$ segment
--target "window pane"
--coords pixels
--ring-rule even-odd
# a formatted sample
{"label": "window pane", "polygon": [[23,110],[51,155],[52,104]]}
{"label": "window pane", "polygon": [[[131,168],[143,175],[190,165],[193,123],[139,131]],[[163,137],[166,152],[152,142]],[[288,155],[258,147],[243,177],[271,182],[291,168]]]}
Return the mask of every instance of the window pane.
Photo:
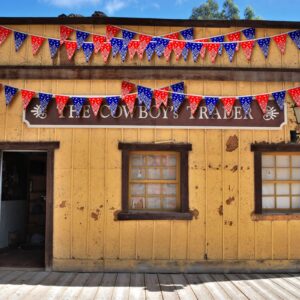
{"label": "window pane", "polygon": [[288,168],[277,168],[276,171],[276,175],[277,179],[282,180],[286,180],[290,179],[290,169]]}
{"label": "window pane", "polygon": [[176,198],[174,197],[165,197],[163,200],[163,208],[168,209],[176,209]]}
{"label": "window pane", "polygon": [[300,167],[300,155],[295,155],[291,156],[292,160],[292,167]]}
{"label": "window pane", "polygon": [[131,176],[130,174],[131,179],[136,180],[140,180],[145,179],[145,169],[140,169],[135,168],[131,169]]}
{"label": "window pane", "polygon": [[131,195],[144,195],[145,193],[145,184],[131,184]]}
{"label": "window pane", "polygon": [[262,167],[275,167],[275,157],[271,155],[262,155]]}
{"label": "window pane", "polygon": [[289,197],[285,197],[279,196],[281,197],[277,197],[277,208],[284,209],[290,208],[290,199]]}
{"label": "window pane", "polygon": [[160,169],[158,168],[149,168],[148,171],[148,179],[153,179],[157,180],[161,178],[160,173]]}
{"label": "window pane", "polygon": [[274,184],[263,184],[262,187],[262,194],[265,195],[273,195],[275,193]]}
{"label": "window pane", "polygon": [[166,195],[175,195],[176,193],[176,184],[163,184],[163,194]]}
{"label": "window pane", "polygon": [[300,197],[299,196],[297,197],[292,197],[292,208],[296,209],[294,208],[296,208],[300,209]]}
{"label": "window pane", "polygon": [[275,201],[273,197],[263,197],[262,200],[262,208],[265,209],[270,209],[275,208]]}
{"label": "window pane", "polygon": [[159,184],[148,184],[147,187],[147,192],[148,196],[150,194],[159,195],[160,193],[161,185]]}
{"label": "window pane", "polygon": [[300,183],[295,184],[297,183],[293,184],[292,185],[292,194],[295,195],[300,195]]}
{"label": "window pane", "polygon": [[267,168],[263,168],[262,171],[262,179],[265,180],[274,180],[275,178],[275,169]]}
{"label": "window pane", "polygon": [[290,165],[290,159],[288,155],[280,155],[276,156],[276,166],[279,167],[289,167]]}
{"label": "window pane", "polygon": [[295,180],[300,180],[300,168],[293,168],[292,171],[292,179]]}
{"label": "window pane", "polygon": [[162,165],[165,166],[176,166],[176,156],[174,155],[162,155]]}
{"label": "window pane", "polygon": [[174,168],[164,168],[162,171],[163,175],[163,179],[174,180],[176,179],[176,169]]}
{"label": "window pane", "polygon": [[145,198],[143,197],[131,197],[130,200],[130,204],[132,205],[130,205],[132,209],[141,209],[145,208]]}
{"label": "window pane", "polygon": [[159,166],[160,164],[160,156],[156,155],[148,155],[147,158],[147,165],[150,166]]}
{"label": "window pane", "polygon": [[142,155],[133,155],[129,156],[131,157],[131,165],[134,166],[143,166],[144,164],[144,156]]}
{"label": "window pane", "polygon": [[148,197],[147,200],[147,208],[152,209],[160,209],[161,205],[160,207],[160,197]]}
{"label": "window pane", "polygon": [[290,191],[289,186],[289,184],[281,184],[277,183],[276,186],[276,194],[279,195],[289,195]]}

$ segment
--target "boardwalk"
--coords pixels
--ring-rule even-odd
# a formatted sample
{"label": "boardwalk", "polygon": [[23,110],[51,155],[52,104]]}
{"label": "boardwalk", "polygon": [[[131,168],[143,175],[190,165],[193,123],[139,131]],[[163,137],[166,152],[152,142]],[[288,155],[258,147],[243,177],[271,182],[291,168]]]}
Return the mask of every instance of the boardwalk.
{"label": "boardwalk", "polygon": [[300,274],[169,274],[115,273],[74,273],[31,271],[0,271],[0,299],[35,299],[39,300],[50,299],[138,299],[163,299],[161,300],[186,299],[190,300],[197,299],[290,299],[300,299]]}

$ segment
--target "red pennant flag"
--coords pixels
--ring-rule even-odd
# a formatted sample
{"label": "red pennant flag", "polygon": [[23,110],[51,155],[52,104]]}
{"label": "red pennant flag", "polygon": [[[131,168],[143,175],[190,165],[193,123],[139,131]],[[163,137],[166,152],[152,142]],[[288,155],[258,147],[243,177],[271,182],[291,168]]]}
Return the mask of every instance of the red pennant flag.
{"label": "red pennant flag", "polygon": [[63,25],[61,25],[60,28],[60,43],[61,45],[69,38],[72,33],[73,33],[74,29],[71,28]]}
{"label": "red pennant flag", "polygon": [[201,58],[204,59],[205,57],[207,45],[206,43],[209,42],[209,39],[199,39],[194,41],[202,43],[204,43],[201,48],[200,53]]}
{"label": "red pennant flag", "polygon": [[38,52],[41,46],[45,40],[45,38],[37,36],[31,36],[31,40],[32,48],[33,55],[36,55]]}
{"label": "red pennant flag", "polygon": [[131,40],[128,45],[128,50],[130,59],[132,60],[134,56],[138,51],[140,43],[140,41],[138,40]]}
{"label": "red pennant flag", "polygon": [[168,94],[169,88],[170,87],[166,87],[161,89],[156,90],[156,89],[154,90],[153,95],[155,100],[156,108],[159,109],[162,103],[166,108],[167,106],[168,98],[169,92]]}
{"label": "red pennant flag", "polygon": [[212,63],[214,63],[220,46],[220,43],[209,43],[207,44],[206,45],[206,46],[208,50],[211,60]]}
{"label": "red pennant flag", "polygon": [[91,106],[95,117],[97,116],[98,112],[103,101],[103,98],[99,97],[92,97],[87,99],[89,99],[90,106]]}
{"label": "red pennant flag", "polygon": [[282,54],[286,53],[285,52],[286,46],[287,34],[282,34],[280,35],[274,36],[273,39],[277,45]]}
{"label": "red pennant flag", "polygon": [[0,26],[0,44],[1,46],[4,41],[5,41],[12,31],[11,30],[4,27]]}
{"label": "red pennant flag", "polygon": [[244,41],[240,43],[240,45],[248,61],[249,60],[251,59],[252,52],[255,42],[254,40],[250,40],[248,41]]}
{"label": "red pennant flag", "polygon": [[174,43],[173,45],[174,40],[173,42],[172,40],[170,41],[169,42],[164,51],[164,57],[165,57],[167,62],[169,61],[171,53],[172,53]]}
{"label": "red pennant flag", "polygon": [[100,48],[100,51],[104,62],[107,63],[108,58],[110,54],[111,50],[112,47],[110,42],[106,42],[102,44]]}
{"label": "red pennant flag", "polygon": [[35,94],[35,92],[27,90],[21,90],[21,94],[23,103],[23,108],[26,109],[31,100]]}
{"label": "red pennant flag", "polygon": [[126,104],[131,115],[133,112],[135,103],[137,95],[135,94],[128,94],[123,97],[123,100]]}
{"label": "red pennant flag", "polygon": [[176,60],[177,61],[178,61],[186,44],[186,42],[184,41],[177,40],[179,41],[173,41],[173,50],[175,54]]}
{"label": "red pennant flag", "polygon": [[179,32],[174,32],[176,33],[171,33],[163,36],[165,37],[165,38],[173,40],[178,40],[179,38]]}
{"label": "red pennant flag", "polygon": [[236,98],[232,97],[224,97],[226,98],[221,98],[221,101],[223,105],[226,112],[227,117],[228,116],[230,115],[234,104],[235,104]]}
{"label": "red pennant flag", "polygon": [[59,115],[62,115],[63,113],[63,111],[69,99],[69,97],[68,96],[56,95],[55,97],[57,108]]}
{"label": "red pennant flag", "polygon": [[290,95],[292,99],[293,99],[297,106],[300,106],[300,87],[296,87],[298,88],[295,88],[288,90],[288,92]]}
{"label": "red pennant flag", "polygon": [[68,59],[71,60],[77,48],[77,42],[75,41],[65,41],[65,45],[67,53]]}
{"label": "red pennant flag", "polygon": [[106,43],[106,36],[97,35],[93,35],[94,51],[96,53],[100,52],[101,46],[105,41]]}
{"label": "red pennant flag", "polygon": [[270,95],[268,94],[262,94],[264,95],[259,95],[255,96],[256,99],[261,109],[264,114],[266,113],[266,110],[269,98]]}
{"label": "red pennant flag", "polygon": [[138,51],[139,58],[141,59],[143,58],[143,54],[146,48],[152,39],[152,36],[146,35],[140,35],[139,38],[140,43]]}
{"label": "red pennant flag", "polygon": [[188,99],[190,106],[191,112],[194,116],[194,114],[196,111],[202,99],[202,96],[200,96],[188,95]]}
{"label": "red pennant flag", "polygon": [[[225,36],[229,39],[228,40],[232,42],[239,41],[241,40],[241,33],[239,30],[238,32],[230,33]],[[237,52],[239,49],[239,43],[237,43],[236,50]]]}
{"label": "red pennant flag", "polygon": [[120,32],[121,29],[117,27],[111,25],[107,25],[106,28],[106,37],[108,41],[109,41]]}
{"label": "red pennant flag", "polygon": [[133,91],[133,90],[136,86],[135,84],[127,81],[122,81],[121,86],[121,96],[122,98]]}

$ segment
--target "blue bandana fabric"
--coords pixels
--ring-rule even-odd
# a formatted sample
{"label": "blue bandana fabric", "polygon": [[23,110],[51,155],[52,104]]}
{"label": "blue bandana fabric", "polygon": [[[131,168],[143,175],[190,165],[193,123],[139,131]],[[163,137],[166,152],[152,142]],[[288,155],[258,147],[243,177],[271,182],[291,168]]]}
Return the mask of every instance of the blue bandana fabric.
{"label": "blue bandana fabric", "polygon": [[177,114],[178,110],[183,102],[185,98],[185,95],[183,94],[172,93],[172,101],[174,110]]}
{"label": "blue bandana fabric", "polygon": [[155,51],[158,57],[160,58],[163,54],[165,49],[168,45],[170,41],[171,40],[163,38],[157,37],[152,38],[154,39],[152,40],[156,42],[156,44]]}
{"label": "blue bandana fabric", "polygon": [[173,92],[180,93],[184,93],[184,82],[178,82],[180,83],[173,84],[170,86]]}
{"label": "blue bandana fabric", "polygon": [[150,61],[155,51],[156,46],[156,42],[155,41],[151,41],[150,44],[149,42],[145,50],[148,61]]}
{"label": "blue bandana fabric", "polygon": [[[211,38],[212,43],[213,42],[217,42],[221,43],[224,42],[225,38],[225,36],[223,35],[221,36],[216,36]],[[221,55],[222,55],[223,45],[224,44],[220,44],[218,51],[218,54]]]}
{"label": "blue bandana fabric", "polygon": [[295,30],[297,31],[293,31],[288,33],[290,37],[295,44],[298,48],[300,51],[300,30]]}
{"label": "blue bandana fabric", "polygon": [[201,50],[203,46],[203,44],[201,43],[190,43],[190,49],[192,53],[194,63],[195,62],[196,62],[199,56]]}
{"label": "blue bandana fabric", "polygon": [[110,42],[111,42],[112,50],[112,56],[114,57],[119,53],[123,46],[123,40],[118,38],[112,38]]}
{"label": "blue bandana fabric", "polygon": [[90,42],[84,42],[82,46],[83,51],[85,56],[86,62],[89,62],[90,58],[94,51],[94,44]]}
{"label": "blue bandana fabric", "polygon": [[50,49],[50,53],[52,60],[55,57],[60,46],[60,40],[56,39],[48,39],[49,49]]}
{"label": "blue bandana fabric", "polygon": [[128,46],[124,44],[123,45],[120,50],[119,52],[121,57],[122,62],[124,62],[126,58],[128,50]]}
{"label": "blue bandana fabric", "polygon": [[270,40],[272,39],[268,38],[261,38],[263,39],[258,39],[257,42],[265,57],[266,59],[267,57],[269,52]]}
{"label": "blue bandana fabric", "polygon": [[191,49],[191,44],[193,43],[187,42],[185,45],[185,46],[182,51],[182,56],[184,59],[184,61],[186,61],[188,57],[189,52]]}
{"label": "blue bandana fabric", "polygon": [[226,52],[228,55],[230,62],[232,62],[234,55],[236,50],[237,44],[236,42],[231,42],[233,43],[225,43],[223,44]]}
{"label": "blue bandana fabric", "polygon": [[87,32],[77,30],[76,33],[77,49],[80,49],[82,46],[84,42],[85,42],[89,35],[89,33]]}
{"label": "blue bandana fabric", "polygon": [[122,30],[122,36],[124,41],[124,45],[128,46],[129,42],[133,39],[136,34],[135,32],[130,31],[126,30]]}
{"label": "blue bandana fabric", "polygon": [[194,30],[193,28],[190,28],[180,31],[180,33],[185,40],[193,40],[194,38]]}
{"label": "blue bandana fabric", "polygon": [[39,93],[40,108],[42,113],[44,113],[49,103],[52,99],[52,94],[43,93]]}
{"label": "blue bandana fabric", "polygon": [[15,31],[14,33],[15,47],[15,51],[18,51],[22,45],[23,43],[26,39],[28,35],[24,33],[18,32]]}
{"label": "blue bandana fabric", "polygon": [[255,39],[255,28],[248,28],[243,30],[242,31],[242,32],[244,35],[248,40]]}
{"label": "blue bandana fabric", "polygon": [[152,101],[153,91],[149,88],[141,86],[137,86],[138,96],[139,105],[144,103],[148,111],[151,109],[151,105]]}
{"label": "blue bandana fabric", "polygon": [[242,107],[245,113],[245,115],[248,115],[250,111],[251,105],[251,104],[253,100],[252,96],[242,96],[244,97],[239,97],[239,100]]}
{"label": "blue bandana fabric", "polygon": [[211,116],[214,111],[217,104],[218,104],[219,98],[217,97],[204,97],[206,106],[208,111],[209,116]]}
{"label": "blue bandana fabric", "polygon": [[82,97],[71,97],[71,99],[75,108],[76,112],[76,115],[79,116],[83,106],[85,103],[87,99],[88,98]]}
{"label": "blue bandana fabric", "polygon": [[281,111],[284,110],[284,106],[286,94],[286,91],[280,91],[272,93],[272,95],[274,98],[274,99],[278,106]]}
{"label": "blue bandana fabric", "polygon": [[6,100],[6,105],[9,105],[11,101],[18,91],[18,89],[17,88],[5,85],[4,87],[4,91]]}
{"label": "blue bandana fabric", "polygon": [[106,97],[106,101],[110,108],[112,116],[115,116],[117,108],[121,98],[119,96],[115,96],[113,97]]}

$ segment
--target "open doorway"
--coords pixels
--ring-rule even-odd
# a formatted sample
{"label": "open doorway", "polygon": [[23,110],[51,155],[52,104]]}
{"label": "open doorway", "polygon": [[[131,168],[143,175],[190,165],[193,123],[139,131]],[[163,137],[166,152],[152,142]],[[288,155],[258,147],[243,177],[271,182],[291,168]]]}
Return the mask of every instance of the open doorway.
{"label": "open doorway", "polygon": [[45,267],[45,249],[46,209],[47,205],[46,201],[47,179],[47,152],[2,151],[1,178],[0,234],[0,266],[5,267],[30,267],[32,268]]}

